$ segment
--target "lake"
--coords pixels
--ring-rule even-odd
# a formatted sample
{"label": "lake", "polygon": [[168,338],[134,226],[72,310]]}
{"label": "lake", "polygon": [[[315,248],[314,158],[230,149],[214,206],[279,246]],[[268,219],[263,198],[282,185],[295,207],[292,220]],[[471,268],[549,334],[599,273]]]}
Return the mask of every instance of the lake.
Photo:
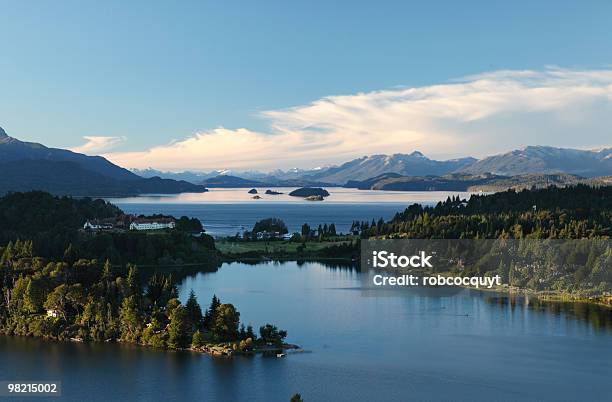
{"label": "lake", "polygon": [[389,219],[413,203],[432,205],[449,197],[458,195],[462,198],[469,198],[470,193],[454,192],[405,192],[362,190],[327,187],[331,195],[321,202],[306,201],[302,198],[288,196],[289,192],[296,188],[273,188],[272,190],[284,193],[280,195],[265,195],[266,188],[258,188],[258,192],[262,199],[253,200],[248,188],[211,188],[207,193],[185,193],[177,195],[155,195],[108,199],[128,213],[139,214],[150,214],[161,213],[176,216],[186,215],[200,219],[208,233],[214,236],[229,236],[245,230],[250,230],[257,221],[269,217],[277,217],[284,220],[290,232],[299,232],[303,223],[307,223],[316,228],[319,224],[334,223],[338,232],[348,232],[354,220]]}
{"label": "lake", "polygon": [[396,290],[368,290],[364,285],[365,275],[349,267],[331,267],[318,263],[258,263],[257,265],[226,263],[219,270],[185,277],[180,284],[180,297],[184,301],[192,288],[204,306],[214,294],[238,307],[243,322],[259,326],[269,321],[289,331],[288,341],[302,346],[308,353],[289,354],[286,358],[245,357],[222,359],[186,352],[167,352],[113,344],[72,344],[20,338],[0,337],[0,380],[62,380],[64,401],[193,401],[287,401],[294,392],[301,392],[306,401],[397,401],[416,400],[439,401],[545,401],[610,400],[610,379],[612,375],[612,316],[610,311],[584,304],[546,303],[494,293],[453,288],[411,288]]}

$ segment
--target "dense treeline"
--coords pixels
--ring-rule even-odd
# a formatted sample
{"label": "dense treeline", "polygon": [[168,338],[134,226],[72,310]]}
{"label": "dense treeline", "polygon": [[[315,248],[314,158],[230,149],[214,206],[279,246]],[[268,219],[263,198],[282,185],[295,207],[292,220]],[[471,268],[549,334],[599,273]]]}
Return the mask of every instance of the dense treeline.
{"label": "dense treeline", "polygon": [[5,245],[10,241],[14,241],[18,239],[29,239],[33,241],[36,255],[47,257],[58,257],[62,255],[68,244],[75,242],[78,236],[78,231],[87,219],[101,219],[113,217],[121,213],[119,208],[105,201],[98,199],[94,200],[89,198],[78,199],[69,197],[55,197],[46,192],[34,191],[25,193],[13,193],[0,198],[0,245]]}
{"label": "dense treeline", "polygon": [[457,197],[447,199],[433,207],[414,204],[388,222],[354,222],[352,230],[365,238],[380,236],[392,238],[495,239],[503,238],[564,239],[589,238],[609,238],[612,234],[612,186],[604,187],[590,187],[583,184],[572,187],[562,188],[551,188],[532,191],[526,190],[518,192],[513,190],[489,195],[474,195],[468,200],[461,200]]}
{"label": "dense treeline", "polygon": [[139,264],[156,265],[171,265],[189,263],[200,263],[204,265],[216,263],[216,253],[213,237],[204,234],[197,237],[177,230],[166,233],[158,233],[152,234],[140,232],[102,233],[84,234],[78,237],[72,245],[72,249],[79,257],[94,259],[109,259],[114,263],[124,264],[128,262]]}
{"label": "dense treeline", "polygon": [[304,223],[301,228],[301,233],[302,238],[307,239],[311,239],[316,238],[321,240],[337,236],[336,225],[332,222],[329,226],[326,222],[324,225],[319,224],[316,230],[312,228],[308,223]]}
{"label": "dense treeline", "polygon": [[[497,247],[472,250],[472,258],[463,261],[465,267],[457,270],[464,275],[500,275],[507,284],[531,289],[579,293],[585,295],[604,295],[612,292],[612,244],[609,240],[612,236],[612,187],[591,187],[584,184],[571,187],[516,191],[512,190],[488,195],[474,195],[468,200],[462,200],[457,197],[450,198],[433,206],[412,205],[389,221],[353,222],[352,231],[365,239],[520,239],[519,243],[500,243],[502,247]],[[589,239],[593,241],[571,242],[561,242],[552,247],[547,243],[530,241],[545,239],[556,240]],[[465,253],[467,249],[484,243],[473,243],[468,247],[458,248],[458,254]]]}
{"label": "dense treeline", "polygon": [[251,327],[240,326],[240,314],[232,304],[224,304],[215,296],[212,300],[209,308],[203,313],[193,292],[184,305],[179,301],[177,289],[170,276],[155,274],[144,283],[135,265],[129,265],[122,269],[114,267],[107,260],[103,265],[96,260],[81,259],[74,261],[48,261],[32,254],[32,243],[28,241],[17,241],[4,249],[0,258],[0,280],[2,295],[0,302],[0,332],[7,334],[37,336],[55,339],[72,339],[98,341],[118,341],[164,348],[200,348],[209,342],[227,343],[233,348],[248,352],[259,344],[280,344],[287,334],[269,323],[261,328],[257,337]]}
{"label": "dense treeline", "polygon": [[0,199],[0,250],[11,241],[27,239],[32,241],[34,255],[56,260],[62,260],[67,257],[74,259],[82,258],[103,260],[108,259],[114,264],[136,263],[141,264],[158,264],[207,263],[215,261],[214,241],[212,237],[205,234],[195,237],[190,233],[199,233],[203,230],[200,221],[194,218],[182,217],[176,221],[177,227],[175,231],[168,232],[148,233],[129,231],[99,232],[87,233],[81,230],[85,221],[117,217],[123,213],[119,208],[104,200],[87,198],[56,197],[44,192],[33,191],[25,193],[12,193]]}

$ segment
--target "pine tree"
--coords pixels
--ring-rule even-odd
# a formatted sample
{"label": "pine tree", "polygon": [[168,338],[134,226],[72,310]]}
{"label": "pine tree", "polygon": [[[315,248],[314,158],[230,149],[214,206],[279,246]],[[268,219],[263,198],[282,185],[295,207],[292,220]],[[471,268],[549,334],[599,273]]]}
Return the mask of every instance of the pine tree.
{"label": "pine tree", "polygon": [[201,347],[204,343],[204,338],[202,334],[198,329],[197,331],[195,331],[192,337],[192,347],[196,348]]}
{"label": "pine tree", "polygon": [[240,314],[232,304],[221,304],[216,310],[213,323],[212,332],[214,339],[220,342],[234,341],[234,340],[238,339],[239,333],[239,329],[238,331]]}
{"label": "pine tree", "polygon": [[112,267],[110,261],[107,259],[104,264],[101,276],[101,279],[106,282],[111,281],[113,277]]}
{"label": "pine tree", "polygon": [[168,347],[175,349],[184,348],[189,346],[191,339],[191,334],[187,311],[181,304],[172,311],[168,328]]}
{"label": "pine tree", "polygon": [[203,325],[203,316],[201,308],[198,302],[195,293],[191,289],[189,297],[185,305],[189,321],[193,329],[201,329]]}
{"label": "pine tree", "polygon": [[129,342],[138,342],[141,331],[141,319],[137,307],[136,298],[133,296],[129,296],[124,299],[119,312],[120,328],[120,336],[122,340]]}
{"label": "pine tree", "polygon": [[[332,237],[337,235],[335,223],[331,223],[329,227],[329,235],[332,236]],[[352,232],[352,229],[351,230]]]}
{"label": "pine tree", "polygon": [[138,276],[138,270],[136,266],[131,264],[128,264],[128,269],[127,284],[132,294],[136,294],[139,293],[140,286]]}
{"label": "pine tree", "polygon": [[213,295],[210,306],[207,310],[204,317],[204,328],[205,328],[209,330],[212,328],[218,307],[221,305],[220,300],[215,296],[217,295]]}

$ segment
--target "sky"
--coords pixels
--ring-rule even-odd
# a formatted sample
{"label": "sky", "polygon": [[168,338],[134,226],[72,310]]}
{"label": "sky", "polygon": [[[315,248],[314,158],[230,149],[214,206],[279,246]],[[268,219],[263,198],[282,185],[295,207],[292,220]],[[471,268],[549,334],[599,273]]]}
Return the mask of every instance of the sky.
{"label": "sky", "polygon": [[94,155],[101,154],[124,167],[180,170],[307,168],[338,163],[367,154],[420,151],[439,160],[468,155],[480,157],[530,145],[588,148],[611,146],[612,78],[612,30],[609,26],[612,2],[606,1],[340,1],[220,1],[145,2],[41,1],[30,3],[0,0],[0,83],[0,125],[13,137]]}

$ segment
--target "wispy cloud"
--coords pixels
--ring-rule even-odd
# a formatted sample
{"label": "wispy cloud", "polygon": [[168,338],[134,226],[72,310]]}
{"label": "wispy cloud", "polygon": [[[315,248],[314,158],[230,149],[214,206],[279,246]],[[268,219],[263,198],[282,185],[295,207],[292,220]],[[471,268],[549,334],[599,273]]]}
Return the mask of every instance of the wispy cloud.
{"label": "wispy cloud", "polygon": [[92,136],[91,136],[82,137],[86,140],[85,144],[81,145],[77,147],[71,148],[72,151],[87,154],[98,154],[110,151],[126,141],[125,137]]}
{"label": "wispy cloud", "polygon": [[557,68],[548,68],[541,71],[497,71],[466,77],[439,85],[386,90],[323,98],[306,105],[264,112],[261,116],[271,123],[266,133],[244,129],[219,128],[195,134],[188,138],[139,152],[119,152],[106,155],[112,160],[124,166],[142,168],[150,166],[168,170],[229,168],[240,169],[256,168],[261,169],[285,168],[294,166],[309,167],[338,162],[364,154],[410,152],[417,149],[433,157],[482,156],[528,145],[547,145],[573,147],[586,147],[610,144],[612,116],[612,70],[572,70]]}

